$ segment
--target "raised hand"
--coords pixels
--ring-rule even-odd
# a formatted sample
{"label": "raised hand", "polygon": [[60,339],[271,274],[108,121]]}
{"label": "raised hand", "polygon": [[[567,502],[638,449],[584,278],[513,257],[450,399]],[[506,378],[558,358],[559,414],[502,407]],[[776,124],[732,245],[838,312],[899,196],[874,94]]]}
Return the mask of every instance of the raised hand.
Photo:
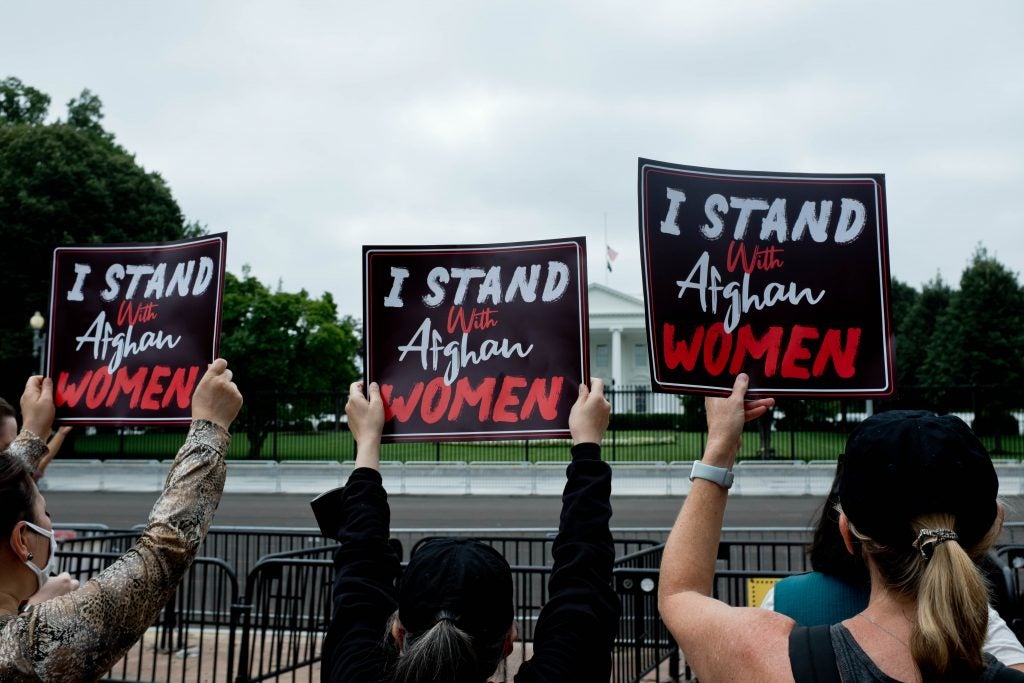
{"label": "raised hand", "polygon": [[232,372],[229,368],[226,360],[219,358],[210,364],[200,381],[192,398],[192,419],[204,419],[215,423],[227,430],[237,416],[243,401],[242,395],[232,379]]}
{"label": "raised hand", "polygon": [[47,438],[50,434],[55,414],[52,379],[39,376],[31,376],[27,382],[20,403],[23,419],[23,429],[30,431],[43,439]]}
{"label": "raised hand", "polygon": [[584,384],[580,385],[578,398],[571,410],[569,417],[569,426],[573,444],[586,443],[595,443],[600,444],[609,424],[611,409],[610,403],[605,399],[603,391],[603,379],[593,379],[591,389]]}
{"label": "raised hand", "polygon": [[749,376],[741,372],[735,379],[732,393],[727,397],[706,397],[705,405],[708,428],[708,437],[707,452],[720,449],[732,452],[733,458],[740,445],[740,439],[745,422],[758,418],[769,410],[775,403],[775,398],[765,398],[747,401],[745,397],[749,384]]}
{"label": "raised hand", "polygon": [[364,394],[364,383],[356,381],[351,384],[349,398],[345,407],[349,427],[357,445],[356,467],[371,467],[375,469],[379,468],[379,454],[381,437],[385,420],[385,412],[379,386],[376,382],[369,384],[368,395]]}

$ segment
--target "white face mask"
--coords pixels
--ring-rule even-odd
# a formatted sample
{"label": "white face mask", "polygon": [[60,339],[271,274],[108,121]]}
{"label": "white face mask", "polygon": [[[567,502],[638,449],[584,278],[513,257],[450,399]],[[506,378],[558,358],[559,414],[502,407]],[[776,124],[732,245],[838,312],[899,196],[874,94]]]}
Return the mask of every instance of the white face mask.
{"label": "white face mask", "polygon": [[50,551],[49,558],[45,566],[41,569],[34,564],[31,560],[27,560],[25,563],[36,575],[38,583],[38,588],[42,588],[47,581],[49,577],[57,568],[57,562],[56,555],[57,543],[53,532],[42,528],[30,522],[25,521],[26,525],[34,531],[49,538],[50,542]]}

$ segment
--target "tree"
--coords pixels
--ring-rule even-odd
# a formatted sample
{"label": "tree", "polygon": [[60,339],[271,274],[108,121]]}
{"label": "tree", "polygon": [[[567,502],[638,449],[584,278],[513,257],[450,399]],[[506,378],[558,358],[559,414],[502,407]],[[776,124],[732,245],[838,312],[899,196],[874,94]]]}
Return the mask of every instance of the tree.
{"label": "tree", "polygon": [[322,391],[345,388],[360,375],[355,361],[360,347],[358,326],[354,319],[347,316],[339,318],[336,305],[329,292],[314,300],[304,289],[294,293],[270,290],[254,277],[246,265],[240,278],[227,274],[224,298],[221,351],[229,361],[245,394],[246,408],[239,425],[249,437],[249,458],[258,458],[264,442],[277,420],[278,396],[269,392]]}
{"label": "tree", "polygon": [[50,97],[12,77],[0,82],[0,252],[0,267],[4,284],[0,322],[0,395],[16,396],[28,371],[34,367],[30,360],[31,338],[27,322],[35,310],[46,312],[54,246],[76,243],[167,241],[203,232],[187,224],[167,185],[157,173],[148,172],[101,127],[102,104],[99,98],[87,90],[68,103],[68,120],[46,123]]}
{"label": "tree", "polygon": [[[944,313],[939,316],[923,366],[923,378],[928,384],[938,387],[970,386],[976,389],[975,422],[976,431],[1001,436],[1008,432],[1011,423],[1016,434],[1016,421],[1005,414],[1022,396],[1021,385],[1024,380],[1024,357],[1020,354],[1024,345],[1024,289],[1016,276],[979,245],[961,278],[959,291],[954,293]],[[953,400],[952,392],[946,392],[945,400]],[[996,450],[1002,445],[997,439]]]}
{"label": "tree", "polygon": [[930,383],[924,373],[924,366],[930,345],[940,319],[945,315],[954,292],[942,279],[940,275],[936,275],[933,280],[923,285],[922,290],[906,312],[906,317],[901,323],[897,322],[898,343],[896,361],[901,385],[917,387]]}

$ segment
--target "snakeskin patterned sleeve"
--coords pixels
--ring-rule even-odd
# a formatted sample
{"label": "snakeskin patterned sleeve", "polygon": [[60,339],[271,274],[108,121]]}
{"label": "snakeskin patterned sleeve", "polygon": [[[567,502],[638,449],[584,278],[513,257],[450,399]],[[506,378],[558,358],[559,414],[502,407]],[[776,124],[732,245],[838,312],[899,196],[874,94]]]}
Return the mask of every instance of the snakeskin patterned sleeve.
{"label": "snakeskin patterned sleeve", "polygon": [[152,509],[148,524],[137,543],[109,567],[76,591],[35,605],[20,615],[0,618],[0,681],[13,680],[67,681],[94,681],[102,677],[154,622],[161,608],[167,603],[196,554],[208,530],[223,490],[226,470],[224,457],[231,439],[227,432],[213,423],[199,420],[193,422],[187,438],[169,470],[163,492]]}
{"label": "snakeskin patterned sleeve", "polygon": [[41,437],[28,430],[22,430],[13,442],[9,445],[7,450],[2,454],[6,457],[16,457],[22,460],[30,472],[35,472],[38,468],[39,463],[48,451],[46,443]]}

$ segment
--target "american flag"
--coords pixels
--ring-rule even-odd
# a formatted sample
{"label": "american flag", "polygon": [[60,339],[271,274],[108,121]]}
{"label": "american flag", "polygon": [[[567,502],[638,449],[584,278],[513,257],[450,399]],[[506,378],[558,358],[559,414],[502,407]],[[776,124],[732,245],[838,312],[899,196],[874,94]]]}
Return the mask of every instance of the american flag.
{"label": "american flag", "polygon": [[613,271],[612,270],[612,261],[613,263],[619,254],[610,246],[606,245],[606,265],[609,272]]}

